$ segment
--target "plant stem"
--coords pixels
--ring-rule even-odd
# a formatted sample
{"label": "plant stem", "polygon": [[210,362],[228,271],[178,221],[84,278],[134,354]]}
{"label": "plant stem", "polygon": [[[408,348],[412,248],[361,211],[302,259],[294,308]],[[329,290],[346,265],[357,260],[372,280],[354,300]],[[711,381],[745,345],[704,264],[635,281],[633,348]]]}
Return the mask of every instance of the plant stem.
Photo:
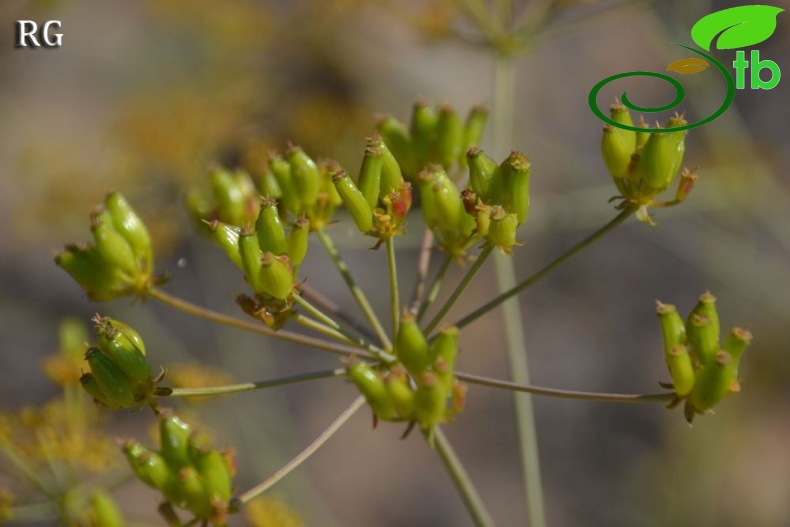
{"label": "plant stem", "polygon": [[308,299],[317,306],[335,317],[356,331],[362,336],[372,342],[377,339],[376,335],[365,325],[330,299],[318,291],[307,283],[303,283],[300,287],[303,296]]}
{"label": "plant stem", "polygon": [[420,306],[417,315],[417,321],[421,322],[430,307],[437,297],[444,279],[452,263],[453,259],[450,255],[447,255],[433,281],[426,297]]}
{"label": "plant stem", "polygon": [[[526,510],[530,527],[545,527],[546,523],[534,411],[530,394],[513,393],[515,422],[524,486]],[[495,58],[494,107],[494,121],[495,143],[502,157],[513,146],[514,115],[515,67],[513,56],[500,49]],[[530,382],[526,346],[522,324],[523,319],[519,303],[515,299],[503,304],[503,318],[506,340],[506,346],[511,378],[517,383],[526,384]],[[513,258],[498,254],[495,258],[495,266],[498,288],[500,293],[513,287],[516,283]]]}
{"label": "plant stem", "polygon": [[417,316],[424,298],[428,272],[429,272],[432,253],[432,248],[434,240],[433,232],[429,228],[425,228],[421,245],[416,272],[416,280],[408,310],[415,316]]}
{"label": "plant stem", "polygon": [[232,500],[230,504],[231,511],[237,510],[242,505],[247,503],[267,490],[295,469],[312,455],[344,425],[365,403],[364,397],[360,395],[353,401],[349,407],[340,414],[336,420],[309,445],[301,452],[284,466],[273,474],[263,482],[239,495]]}
{"label": "plant stem", "polygon": [[[337,368],[339,369],[324,370],[299,374],[281,378],[263,381],[220,386],[196,388],[158,388],[161,392],[156,395],[170,397],[186,397],[220,395],[255,390],[304,382],[313,380],[345,376],[346,372],[345,368]],[[161,393],[166,390],[170,390],[170,393]]]}
{"label": "plant stem", "polygon": [[[308,301],[298,295],[293,295],[292,298],[294,303],[298,305],[314,317],[321,323],[334,331],[343,340],[363,349],[370,349],[371,345],[363,339],[357,337],[342,327],[333,319],[314,306]],[[324,333],[331,336],[329,333]]]}
{"label": "plant stem", "polygon": [[490,245],[483,250],[455,290],[439,311],[425,328],[424,333],[428,336],[438,326],[446,315],[457,301],[474,278],[491,253],[494,247]]}
{"label": "plant stem", "polygon": [[616,403],[664,403],[671,402],[676,396],[675,392],[667,392],[655,394],[617,394],[566,390],[527,385],[460,372],[456,372],[455,376],[460,380],[473,384],[550,397]]}
{"label": "plant stem", "polygon": [[361,351],[355,347],[336,343],[299,334],[284,330],[276,331],[264,326],[239,319],[199,306],[165,292],[157,288],[152,288],[147,291],[147,296],[186,313],[217,323],[243,330],[302,345],[346,356],[359,355]]}
{"label": "plant stem", "polygon": [[477,527],[495,527],[492,518],[464,467],[441,428],[437,426],[434,431],[434,441],[435,447],[461,496],[474,522]]}
{"label": "plant stem", "polygon": [[330,256],[360,308],[381,342],[382,346],[387,349],[391,349],[391,343],[388,337],[365,295],[356,283],[345,262],[340,255],[332,240],[324,229],[318,229],[316,234]]}
{"label": "plant stem", "polygon": [[394,244],[394,237],[389,237],[386,242],[386,248],[388,263],[388,269],[390,290],[392,317],[392,335],[398,331],[399,324],[400,304],[398,288],[398,283],[395,251]]}
{"label": "plant stem", "polygon": [[522,292],[539,281],[566,262],[629,218],[635,212],[635,208],[625,208],[616,217],[597,231],[580,242],[547,265],[520,283],[509,289],[455,323],[460,328],[464,327],[490,311],[508,299]]}

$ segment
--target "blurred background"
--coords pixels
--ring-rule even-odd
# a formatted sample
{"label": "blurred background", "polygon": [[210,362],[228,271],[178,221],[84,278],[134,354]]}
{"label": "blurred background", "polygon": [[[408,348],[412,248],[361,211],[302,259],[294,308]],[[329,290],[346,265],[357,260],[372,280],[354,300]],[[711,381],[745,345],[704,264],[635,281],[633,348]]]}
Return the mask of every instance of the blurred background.
{"label": "blurred background", "polygon": [[[355,171],[378,112],[407,120],[416,99],[453,104],[463,115],[472,104],[492,104],[494,59],[463,10],[453,0],[370,1],[142,0],[128,3],[93,0],[2,0],[0,14],[0,413],[14,413],[43,404],[61,392],[41,371],[42,360],[57,349],[57,323],[66,315],[88,320],[97,310],[130,323],[145,337],[153,365],[203,364],[217,369],[199,374],[253,381],[339,365],[336,357],[201,322],[152,302],[89,303],[75,283],[52,263],[52,251],[67,242],[88,240],[88,210],[110,189],[122,190],[145,219],[155,238],[158,269],[173,272],[167,290],[202,305],[236,315],[235,294],[247,291],[239,272],[207,241],[195,233],[183,206],[185,191],[205,186],[208,165],[254,166],[270,148],[282,150],[289,140]],[[569,389],[651,394],[666,377],[653,300],[676,304],[684,314],[708,288],[717,296],[723,327],[745,326],[756,336],[741,369],[742,392],[688,427],[679,410],[667,411],[660,405],[626,405],[534,398],[547,516],[550,526],[790,526],[790,333],[790,80],[771,90],[739,90],[731,109],[715,122],[689,132],[685,165],[700,168],[698,186],[684,206],[655,213],[656,229],[632,220],[520,297],[533,384]],[[532,213],[518,235],[525,245],[514,252],[517,275],[524,278],[615,215],[607,199],[616,193],[599,155],[601,124],[586,105],[589,89],[604,77],[631,70],[659,71],[686,54],[669,42],[691,44],[689,29],[702,15],[739,4],[725,1],[531,0],[513,3],[516,13],[536,2],[547,10],[516,62],[515,136],[513,145],[493,145],[490,125],[482,146],[501,153],[518,148],[532,159]],[[401,442],[401,428],[384,422],[375,431],[362,411],[317,454],[273,489],[258,518],[233,517],[231,525],[402,526],[460,526],[472,523],[439,460],[416,434]],[[212,430],[219,443],[235,446],[241,463],[237,482],[243,490],[267,477],[313,440],[354,397],[354,389],[341,380],[321,381],[182,404],[181,410]],[[471,385],[465,412],[446,430],[500,526],[526,524],[511,394]],[[501,316],[496,310],[463,331],[460,370],[508,378]],[[381,313],[388,309],[385,254],[370,252],[342,221],[332,232],[351,268]],[[18,19],[62,20],[63,46],[55,49],[14,49],[12,27]],[[162,525],[154,492],[131,480],[113,490],[131,525]],[[314,247],[302,272],[316,288],[352,312],[356,307],[320,247]],[[719,78],[712,72],[688,80],[684,109],[692,122],[710,114],[725,96]],[[107,436],[134,437],[150,444],[151,414],[101,413]],[[603,91],[610,100],[627,88],[639,104],[655,105],[672,97],[671,88],[657,82],[627,81]],[[403,294],[410,293],[422,227],[415,219],[399,244]],[[456,319],[496,293],[493,266],[489,264],[449,317]],[[781,14],[776,33],[758,49],[789,72],[790,18]],[[0,487],[9,486],[22,503],[30,494],[0,462]],[[735,58],[730,51],[713,53],[726,65]],[[454,267],[447,284],[458,280],[464,271]]]}

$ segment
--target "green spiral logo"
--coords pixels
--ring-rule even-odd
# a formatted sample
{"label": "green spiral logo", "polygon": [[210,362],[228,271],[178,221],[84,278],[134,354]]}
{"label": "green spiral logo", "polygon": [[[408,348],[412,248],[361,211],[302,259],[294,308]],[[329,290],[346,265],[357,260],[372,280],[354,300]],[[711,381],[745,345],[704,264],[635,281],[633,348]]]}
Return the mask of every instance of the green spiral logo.
{"label": "green spiral logo", "polygon": [[[657,78],[667,82],[675,88],[675,98],[668,104],[658,107],[643,107],[632,103],[628,97],[627,92],[623,92],[620,98],[622,104],[631,110],[642,113],[655,113],[675,109],[685,98],[685,90],[680,82],[674,78],[662,73],[643,71],[636,71],[618,74],[605,78],[594,86],[590,92],[588,99],[590,107],[595,115],[603,121],[615,127],[638,132],[651,133],[666,132],[668,129],[646,128],[641,128],[634,126],[629,126],[615,121],[602,112],[597,103],[597,98],[601,89],[609,83],[622,78],[638,76],[645,76]],[[723,76],[727,84],[727,94],[722,104],[713,114],[702,120],[682,126],[670,128],[674,131],[686,130],[701,126],[717,118],[725,112],[733,102],[736,89],[734,79],[728,70],[718,61],[706,53],[681,44],[674,44],[701,56],[716,66]],[[693,69],[697,71],[682,71],[679,66],[676,71],[683,73],[694,73],[701,70],[705,66],[698,66]]]}

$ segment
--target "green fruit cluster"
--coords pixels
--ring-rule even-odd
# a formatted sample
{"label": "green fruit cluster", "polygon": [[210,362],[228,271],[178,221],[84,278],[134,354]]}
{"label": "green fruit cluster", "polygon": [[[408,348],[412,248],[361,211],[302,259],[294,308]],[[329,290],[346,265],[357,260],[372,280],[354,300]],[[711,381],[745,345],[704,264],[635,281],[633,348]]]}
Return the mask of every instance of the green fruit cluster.
{"label": "green fruit cluster", "polygon": [[709,293],[704,293],[684,322],[674,306],[657,302],[657,311],[661,325],[664,344],[664,356],[677,398],[670,404],[671,408],[685,401],[685,419],[691,424],[696,414],[703,414],[711,409],[727,395],[740,391],[738,372],[741,357],[753,338],[751,333],[743,328],[733,328],[722,343],[720,339],[720,322],[715,304],[716,298]]}
{"label": "green fruit cluster", "polygon": [[198,519],[220,526],[225,525],[229,509],[232,490],[232,479],[236,471],[233,453],[229,450],[221,451],[208,447],[205,437],[193,431],[190,426],[174,415],[162,413],[159,422],[160,451],[155,451],[133,441],[127,441],[122,448],[128,462],[136,476],[145,484],[160,491],[169,503],[192,513]]}

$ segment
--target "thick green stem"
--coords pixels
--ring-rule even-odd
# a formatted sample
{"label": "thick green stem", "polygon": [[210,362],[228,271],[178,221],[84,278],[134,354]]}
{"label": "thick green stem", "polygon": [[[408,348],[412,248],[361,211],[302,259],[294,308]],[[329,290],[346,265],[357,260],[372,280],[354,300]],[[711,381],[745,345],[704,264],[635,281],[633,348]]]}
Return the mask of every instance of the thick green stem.
{"label": "thick green stem", "polygon": [[674,392],[667,392],[655,394],[618,394],[576,391],[542,387],[529,385],[460,372],[454,373],[458,379],[472,384],[550,397],[614,403],[669,403],[677,396]]}
{"label": "thick green stem", "polygon": [[196,305],[156,288],[152,288],[146,292],[147,296],[189,314],[214,322],[246,331],[264,335],[276,339],[290,342],[346,356],[359,355],[361,351],[355,347],[306,336],[283,330],[275,331],[265,326],[245,321]]}
{"label": "thick green stem", "polygon": [[421,322],[430,307],[437,297],[441,288],[444,279],[453,261],[451,256],[447,255],[444,260],[428,291],[427,296],[420,306],[417,315],[417,321]]}
{"label": "thick green stem", "polygon": [[315,232],[340,273],[357,303],[376,334],[380,340],[383,347],[387,349],[391,349],[391,342],[365,295],[356,283],[345,262],[340,255],[332,240],[329,236],[322,228]]}
{"label": "thick green stem", "polygon": [[615,218],[597,231],[577,244],[531,276],[504,292],[471,313],[465,316],[454,324],[460,328],[464,327],[482,316],[512,297],[519,294],[539,281],[566,262],[629,218],[635,212],[635,208],[625,208]]}
{"label": "thick green stem", "polygon": [[365,403],[364,397],[359,395],[351,404],[347,409],[342,412],[338,418],[307,447],[284,466],[273,474],[263,482],[239,495],[232,500],[230,506],[231,510],[237,510],[243,505],[247,503],[267,490],[299,466],[313,454],[337,432]]}
{"label": "thick green stem", "polygon": [[178,397],[186,397],[219,395],[270,388],[275,387],[321,379],[346,376],[346,368],[336,368],[338,369],[324,370],[300,374],[271,380],[220,386],[196,388],[157,388],[155,393],[157,396]]}
{"label": "thick green stem", "polygon": [[454,305],[472,281],[493,250],[493,246],[489,246],[483,250],[455,290],[439,311],[424,329],[424,333],[428,335],[432,333],[442,321],[446,315]]}
{"label": "thick green stem", "polygon": [[[543,498],[543,493],[534,413],[531,396],[524,393],[513,393],[514,403],[515,422],[525,489],[525,504],[530,527],[545,527],[546,523]],[[515,72],[513,57],[503,51],[495,57],[494,114],[495,142],[500,156],[504,157],[507,151],[513,147]],[[503,304],[503,319],[507,345],[506,347],[512,380],[519,384],[529,384],[529,373],[526,346],[523,330],[523,318],[518,301],[514,299]],[[495,265],[498,287],[501,294],[516,285],[513,258],[498,254],[495,260]]]}
{"label": "thick green stem", "polygon": [[461,496],[468,511],[477,527],[495,527],[492,518],[464,467],[441,428],[437,427],[434,431],[434,445]]}
{"label": "thick green stem", "polygon": [[386,247],[388,264],[392,317],[392,334],[394,335],[398,330],[399,325],[400,305],[398,286],[396,259],[394,244],[394,237],[389,237],[386,242]]}

